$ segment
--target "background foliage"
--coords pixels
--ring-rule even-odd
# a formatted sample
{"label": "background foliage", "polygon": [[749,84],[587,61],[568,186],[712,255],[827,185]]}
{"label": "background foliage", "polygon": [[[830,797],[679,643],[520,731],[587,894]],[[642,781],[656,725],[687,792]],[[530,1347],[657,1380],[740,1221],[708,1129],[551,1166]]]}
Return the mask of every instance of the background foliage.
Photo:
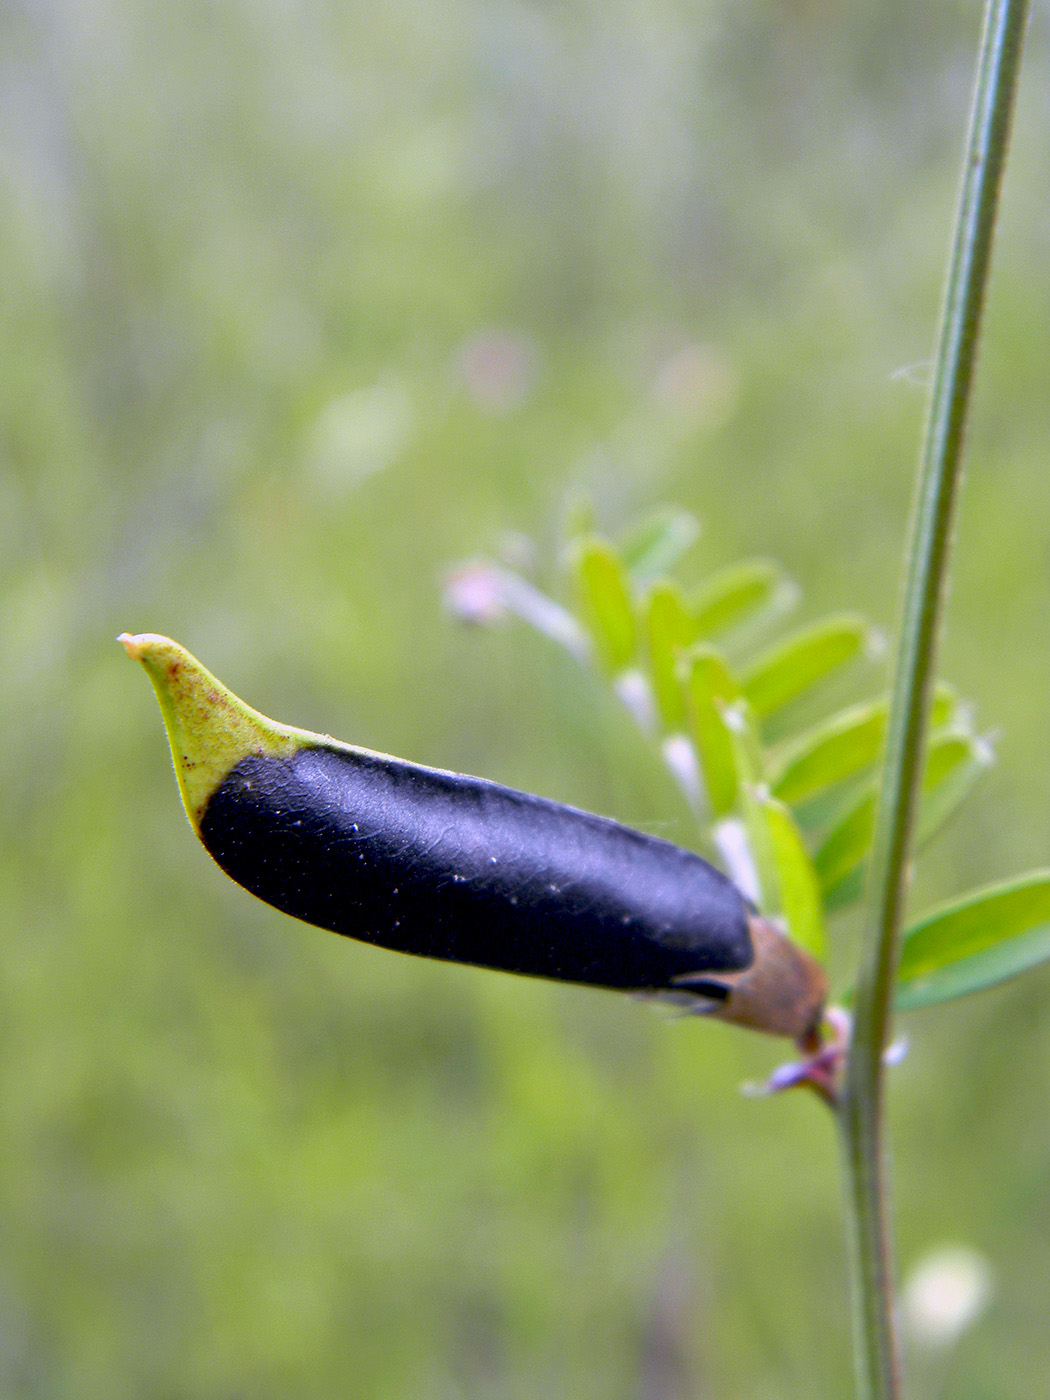
{"label": "background foliage", "polygon": [[[699,571],[757,552],[777,556],[806,589],[808,615],[855,607],[889,627],[978,22],[977,8],[663,3],[139,6],[101,3],[7,8],[1,50],[0,612],[0,822],[0,1388],[11,1397],[599,1397],[849,1395],[850,1372],[833,1136],[815,1100],[748,1103],[735,1090],[776,1063],[776,1046],[602,995],[402,960],[284,921],[228,884],[200,853],[179,809],[154,705],[112,639],[120,629],[168,631],[267,714],[422,761],[481,773],[687,840],[688,814],[604,689],[523,629],[476,635],[441,618],[440,575],[452,560],[537,539],[550,560],[581,491],[612,533],[658,500],[675,499],[703,517]],[[921,863],[915,905],[1048,861],[1046,734],[1050,728],[1050,493],[1046,492],[1050,106],[1046,5],[1036,11],[997,252],[941,672],[976,701],[979,725],[1001,729],[1000,762],[961,821]],[[973,1243],[993,1261],[998,1298],[952,1362],[953,1396],[1038,1395],[1045,1371],[1050,1159],[1041,1095],[1050,1046],[1046,970],[975,1000],[908,1018],[913,1053],[893,1075],[892,1112],[902,1264],[947,1238]]]}

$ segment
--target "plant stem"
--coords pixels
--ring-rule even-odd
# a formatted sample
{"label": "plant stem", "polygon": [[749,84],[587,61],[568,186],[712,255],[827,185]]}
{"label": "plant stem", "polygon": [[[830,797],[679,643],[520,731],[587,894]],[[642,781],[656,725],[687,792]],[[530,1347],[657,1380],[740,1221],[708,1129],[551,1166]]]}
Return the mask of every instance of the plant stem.
{"label": "plant stem", "polygon": [[935,373],[918,472],[906,566],[904,597],[873,846],[865,940],[854,1006],[854,1028],[840,1111],[853,1287],[856,1370],[860,1400],[888,1400],[901,1394],[887,1216],[883,1131],[883,1056],[889,1033],[903,899],[937,638],[946,580],[955,499],[1001,183],[1029,0],[987,0],[958,210],[935,360]]}

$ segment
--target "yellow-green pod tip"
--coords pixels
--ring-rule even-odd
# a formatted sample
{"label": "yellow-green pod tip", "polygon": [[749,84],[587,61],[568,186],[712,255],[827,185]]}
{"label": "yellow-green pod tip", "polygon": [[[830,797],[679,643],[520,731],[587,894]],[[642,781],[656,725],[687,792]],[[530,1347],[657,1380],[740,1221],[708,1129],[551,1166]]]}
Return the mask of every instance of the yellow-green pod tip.
{"label": "yellow-green pod tip", "polygon": [[213,793],[237,764],[247,756],[287,757],[305,746],[318,743],[318,736],[274,722],[249,707],[218,681],[201,663],[175,641],[158,634],[122,634],[118,637],[129,657],[143,664],[155,689],[169,740],[176,777],[189,820],[199,835],[202,816]]}

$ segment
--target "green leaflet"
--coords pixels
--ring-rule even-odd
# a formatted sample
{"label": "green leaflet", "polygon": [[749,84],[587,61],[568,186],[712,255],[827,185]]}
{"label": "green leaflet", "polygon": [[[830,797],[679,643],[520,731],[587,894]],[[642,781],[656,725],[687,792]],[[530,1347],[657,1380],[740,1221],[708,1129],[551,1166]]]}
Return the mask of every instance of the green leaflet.
{"label": "green leaflet", "polygon": [[[915,843],[917,847],[929,840],[955,810],[991,761],[992,755],[986,741],[959,731],[949,730],[933,737],[930,744],[919,809]],[[839,907],[849,902],[862,891],[863,869],[869,853],[874,821],[875,785],[873,779],[836,824],[829,830],[814,856],[814,865],[829,908]]]}
{"label": "green leaflet", "polygon": [[935,737],[930,746],[915,844],[920,846],[939,830],[961,804],[979,777],[994,761],[994,753],[987,740],[966,733],[949,731],[939,738]]}
{"label": "green leaflet", "polygon": [[887,703],[884,699],[841,711],[803,735],[783,751],[774,765],[771,780],[772,789],[778,798],[793,805],[805,802],[824,790],[859,774],[872,767],[877,759],[885,730]]}
{"label": "green leaflet", "polygon": [[629,580],[619,555],[607,541],[592,537],[580,541],[573,556],[573,567],[583,620],[594,641],[598,656],[604,668],[614,676],[624,670],[634,659],[636,648],[636,627]]}
{"label": "green leaflet", "polygon": [[818,880],[798,827],[789,809],[784,803],[769,795],[759,795],[756,800],[764,818],[779,894],[779,907],[785,921],[790,938],[805,948],[819,960],[823,960],[826,948],[822,898]]}
{"label": "green leaflet", "polygon": [[[793,806],[806,802],[835,785],[860,776],[874,765],[879,755],[885,731],[888,702],[884,697],[836,713],[782,748],[773,765],[770,781],[774,795]],[[935,730],[946,723],[957,703],[956,692],[950,687],[939,685],[931,707],[930,725]]]}
{"label": "green leaflet", "polygon": [[1006,883],[978,890],[929,914],[904,932],[896,1004],[899,1009],[916,1009],[987,988],[1050,960],[1050,871],[1036,871]]}
{"label": "green leaflet", "polygon": [[[935,909],[907,929],[904,934],[894,1003],[898,1010],[914,1010],[987,989],[1050,960],[1050,870],[1037,870],[1004,883],[979,889]],[[852,997],[852,989],[843,995],[847,1003]]]}
{"label": "green leaflet", "polygon": [[1028,930],[1011,935],[998,944],[909,980],[899,987],[895,1000],[898,1010],[913,1010],[981,991],[1026,972],[1050,959],[1050,919]]}
{"label": "green leaflet", "polygon": [[1009,940],[914,979],[901,986],[894,1001],[898,1010],[914,1010],[981,991],[1026,972],[1050,959],[1050,920],[1024,933],[1013,935]]}
{"label": "green leaflet", "polygon": [[679,589],[669,581],[660,581],[651,588],[645,606],[645,630],[654,693],[663,725],[670,731],[681,731],[686,725],[686,701],[679,670],[682,653],[696,638],[696,628]]}
{"label": "green leaflet", "polygon": [[736,805],[740,784],[736,744],[727,724],[725,709],[739,698],[739,688],[721,656],[710,648],[695,647],[680,662],[688,716],[688,727],[692,737],[712,818],[716,820],[728,815]]}
{"label": "green leaflet", "polygon": [[621,551],[624,564],[631,577],[640,583],[646,583],[669,573],[695,542],[700,532],[700,526],[695,516],[682,509],[668,506],[658,510],[641,522],[622,544]]}
{"label": "green leaflet", "polygon": [[779,709],[862,653],[870,638],[870,630],[865,620],[855,615],[838,615],[797,631],[772,647],[748,667],[742,675],[742,688],[757,716],[761,719]]}
{"label": "green leaflet", "polygon": [[713,575],[696,589],[689,598],[689,607],[696,623],[698,637],[714,637],[738,628],[764,614],[785,611],[798,598],[797,588],[776,564],[768,560],[756,559],[727,567]]}

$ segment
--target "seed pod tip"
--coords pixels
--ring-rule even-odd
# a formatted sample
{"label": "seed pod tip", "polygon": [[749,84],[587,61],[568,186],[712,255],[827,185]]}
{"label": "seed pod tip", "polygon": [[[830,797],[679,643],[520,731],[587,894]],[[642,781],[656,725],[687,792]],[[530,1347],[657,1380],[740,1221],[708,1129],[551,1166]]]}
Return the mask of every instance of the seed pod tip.
{"label": "seed pod tip", "polygon": [[316,737],[269,720],[242,702],[176,641],[158,634],[122,634],[118,638],[130,658],[143,664],[157,695],[170,744],[175,773],[189,820],[199,835],[202,815],[213,793],[240,760],[249,755],[288,756]]}

